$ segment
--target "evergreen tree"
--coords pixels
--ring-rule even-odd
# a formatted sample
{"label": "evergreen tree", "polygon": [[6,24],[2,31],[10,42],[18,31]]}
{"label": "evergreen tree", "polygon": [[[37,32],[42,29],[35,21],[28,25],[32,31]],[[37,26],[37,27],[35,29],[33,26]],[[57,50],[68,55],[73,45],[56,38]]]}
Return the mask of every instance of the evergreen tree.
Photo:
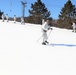
{"label": "evergreen tree", "polygon": [[68,28],[68,29],[72,27],[71,25],[72,23],[72,18],[70,17],[73,17],[68,14],[71,13],[75,8],[76,7],[72,4],[71,0],[69,0],[65,3],[67,4],[64,4],[64,6],[61,10],[58,21],[57,24],[58,22],[58,27],[67,28]]}
{"label": "evergreen tree", "polygon": [[70,12],[67,16],[71,17],[72,19],[76,20],[76,8],[74,8],[72,12]]}
{"label": "evergreen tree", "polygon": [[31,10],[29,10],[29,14],[30,12],[29,16],[30,15],[28,20],[30,20],[28,21],[36,24],[41,24],[42,22],[43,17],[45,19],[50,18],[50,13],[47,8],[46,9],[44,2],[43,4],[41,0],[36,0],[38,1],[33,4],[31,4]]}

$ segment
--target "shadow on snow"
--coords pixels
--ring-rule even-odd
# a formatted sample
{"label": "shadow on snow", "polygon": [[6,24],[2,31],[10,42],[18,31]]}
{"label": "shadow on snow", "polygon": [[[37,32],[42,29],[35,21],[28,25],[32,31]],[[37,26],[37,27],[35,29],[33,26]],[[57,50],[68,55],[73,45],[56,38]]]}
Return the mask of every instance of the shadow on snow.
{"label": "shadow on snow", "polygon": [[55,46],[63,46],[72,47],[76,46],[75,44],[49,44],[50,47],[50,45]]}

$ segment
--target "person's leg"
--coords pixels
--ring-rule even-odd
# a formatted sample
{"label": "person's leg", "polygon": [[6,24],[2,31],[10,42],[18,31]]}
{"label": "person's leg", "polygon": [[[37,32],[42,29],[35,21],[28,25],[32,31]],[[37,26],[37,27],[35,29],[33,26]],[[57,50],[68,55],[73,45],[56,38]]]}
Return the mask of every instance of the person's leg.
{"label": "person's leg", "polygon": [[43,43],[42,44],[46,45],[47,37],[47,32],[44,32],[43,30]]}
{"label": "person's leg", "polygon": [[74,27],[73,30],[72,32],[74,32]]}

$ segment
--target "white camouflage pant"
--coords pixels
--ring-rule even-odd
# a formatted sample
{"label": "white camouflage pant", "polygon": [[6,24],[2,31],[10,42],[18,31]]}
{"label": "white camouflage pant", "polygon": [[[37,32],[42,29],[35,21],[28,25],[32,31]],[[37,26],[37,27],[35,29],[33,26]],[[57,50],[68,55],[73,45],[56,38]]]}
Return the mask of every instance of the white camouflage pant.
{"label": "white camouflage pant", "polygon": [[73,32],[76,32],[76,28],[73,28]]}
{"label": "white camouflage pant", "polygon": [[47,41],[48,37],[47,34],[48,33],[42,30],[43,36],[43,42]]}

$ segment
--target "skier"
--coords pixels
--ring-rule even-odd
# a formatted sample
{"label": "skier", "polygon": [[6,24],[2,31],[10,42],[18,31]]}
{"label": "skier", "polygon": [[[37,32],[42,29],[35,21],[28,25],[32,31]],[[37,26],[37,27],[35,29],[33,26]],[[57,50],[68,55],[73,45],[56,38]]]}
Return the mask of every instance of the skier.
{"label": "skier", "polygon": [[24,24],[24,19],[25,18],[21,17],[21,24]]}
{"label": "skier", "polygon": [[73,28],[73,32],[76,32],[76,23],[74,21],[72,26]]}
{"label": "skier", "polygon": [[14,15],[14,23],[16,23],[16,15]]}
{"label": "skier", "polygon": [[6,14],[6,19],[8,23],[8,14]]}
{"label": "skier", "polygon": [[43,40],[42,44],[45,45],[49,43],[47,40],[48,38],[47,34],[48,30],[52,29],[51,30],[53,29],[51,28],[50,27],[50,20],[48,18],[43,25],[42,23],[42,30],[43,36]]}
{"label": "skier", "polygon": [[2,22],[4,22],[4,14],[2,14]]}
{"label": "skier", "polygon": [[45,20],[43,18],[42,20],[42,24],[44,24]]}

